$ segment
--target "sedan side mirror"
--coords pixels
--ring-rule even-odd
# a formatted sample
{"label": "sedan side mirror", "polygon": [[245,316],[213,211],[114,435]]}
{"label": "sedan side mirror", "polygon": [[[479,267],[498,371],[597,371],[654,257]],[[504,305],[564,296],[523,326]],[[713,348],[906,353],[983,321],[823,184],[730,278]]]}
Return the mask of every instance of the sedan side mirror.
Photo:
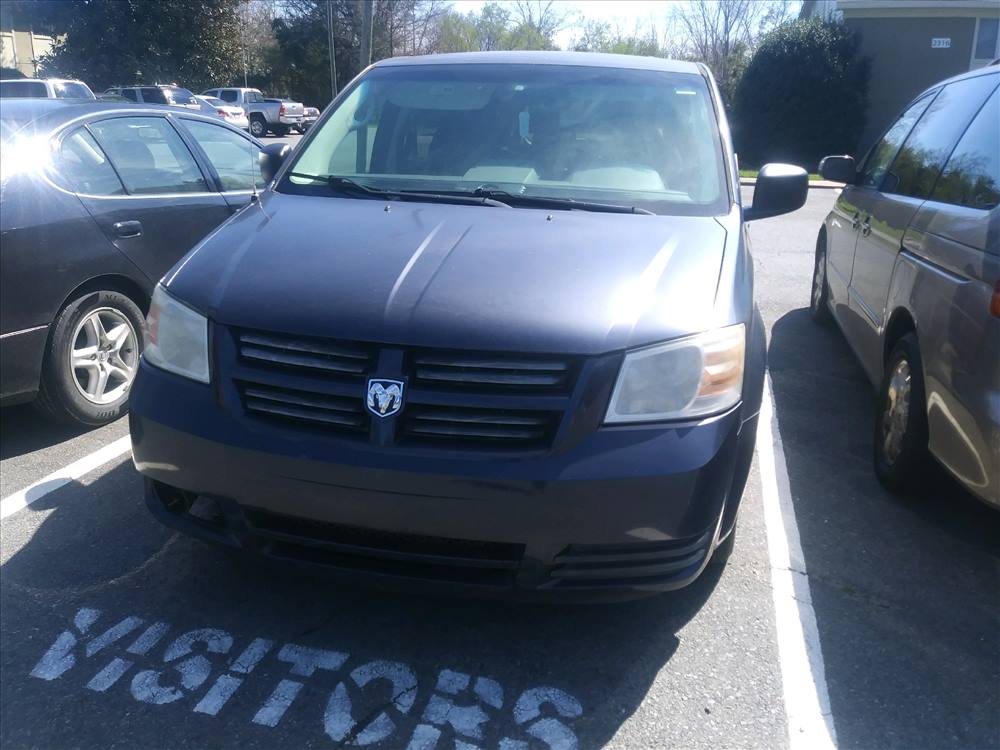
{"label": "sedan side mirror", "polygon": [[274,177],[292,150],[291,146],[287,144],[271,144],[261,148],[259,155],[259,166],[262,177],[265,183],[269,183]]}
{"label": "sedan side mirror", "polygon": [[823,178],[827,180],[849,184],[854,184],[856,179],[856,164],[853,157],[846,155],[825,156],[819,163],[819,173]]}
{"label": "sedan side mirror", "polygon": [[777,163],[770,163],[761,168],[756,179],[752,205],[743,211],[744,222],[773,217],[793,211],[801,207],[806,201],[808,189],[808,174],[804,169],[793,165]]}

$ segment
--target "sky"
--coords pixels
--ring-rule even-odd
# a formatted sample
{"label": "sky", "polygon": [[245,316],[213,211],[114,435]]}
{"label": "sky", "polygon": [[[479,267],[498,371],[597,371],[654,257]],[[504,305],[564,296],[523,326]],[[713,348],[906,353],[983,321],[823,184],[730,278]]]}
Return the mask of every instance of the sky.
{"label": "sky", "polygon": [[[581,35],[583,22],[594,21],[606,22],[626,33],[633,31],[638,23],[643,31],[649,27],[650,21],[660,34],[666,29],[671,6],[682,0],[554,0],[556,6],[574,15],[579,19],[578,23],[559,32],[555,38],[558,45],[565,50]],[[472,11],[478,12],[487,0],[453,0],[453,9],[463,14]],[[792,11],[797,14],[798,8],[794,7]],[[801,3],[795,2],[795,6]]]}

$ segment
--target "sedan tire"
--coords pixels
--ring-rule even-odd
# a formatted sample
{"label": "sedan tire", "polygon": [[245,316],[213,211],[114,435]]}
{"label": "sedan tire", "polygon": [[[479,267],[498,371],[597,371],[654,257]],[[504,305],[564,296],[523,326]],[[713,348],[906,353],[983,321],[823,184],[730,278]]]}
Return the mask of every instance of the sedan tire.
{"label": "sedan tire", "polygon": [[60,421],[90,426],[102,425],[121,417],[127,410],[129,391],[139,364],[139,357],[146,340],[144,317],[137,305],[127,296],[117,291],[105,290],[85,294],[66,305],[54,321],[45,357],[39,392],[36,404],[43,413]]}
{"label": "sedan tire", "polygon": [[928,460],[928,434],[925,393],[920,352],[915,334],[909,333],[899,339],[889,355],[884,372],[874,430],[874,469],[877,477],[884,487],[895,494],[919,488]]}

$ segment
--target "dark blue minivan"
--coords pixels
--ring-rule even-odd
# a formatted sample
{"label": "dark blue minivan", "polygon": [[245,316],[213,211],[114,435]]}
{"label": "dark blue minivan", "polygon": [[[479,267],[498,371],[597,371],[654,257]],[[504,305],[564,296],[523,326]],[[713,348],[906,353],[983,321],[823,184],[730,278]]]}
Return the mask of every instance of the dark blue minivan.
{"label": "dark blue minivan", "polygon": [[368,69],[337,98],[288,160],[273,148],[262,157],[269,188],[185,257],[157,286],[148,317],[148,343],[131,397],[133,459],[146,480],[148,505],[163,523],[231,548],[396,586],[441,585],[476,591],[604,596],[668,590],[690,583],[711,561],[726,559],[752,456],[765,367],[765,334],[753,300],[753,269],[743,222],[795,210],[806,200],[805,171],[775,164],[761,170],[752,207],[741,206],[737,165],[717,88],[705,66],[650,58],[564,53],[477,53],[385,60]]}

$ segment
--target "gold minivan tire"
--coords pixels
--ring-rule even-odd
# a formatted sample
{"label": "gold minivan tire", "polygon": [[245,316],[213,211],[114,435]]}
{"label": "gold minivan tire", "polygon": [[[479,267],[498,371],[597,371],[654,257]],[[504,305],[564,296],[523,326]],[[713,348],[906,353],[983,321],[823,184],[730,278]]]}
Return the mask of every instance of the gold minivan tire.
{"label": "gold minivan tire", "polygon": [[814,264],[814,271],[810,291],[810,314],[815,322],[825,325],[832,320],[829,304],[829,284],[827,276],[828,266],[826,239],[825,233],[821,233],[817,241]]}
{"label": "gold minivan tire", "polygon": [[921,357],[916,335],[908,332],[895,343],[887,359],[879,395],[873,440],[874,444],[873,456],[875,473],[881,484],[891,492],[902,493],[917,489],[923,479],[928,462],[928,433],[925,392]]}

